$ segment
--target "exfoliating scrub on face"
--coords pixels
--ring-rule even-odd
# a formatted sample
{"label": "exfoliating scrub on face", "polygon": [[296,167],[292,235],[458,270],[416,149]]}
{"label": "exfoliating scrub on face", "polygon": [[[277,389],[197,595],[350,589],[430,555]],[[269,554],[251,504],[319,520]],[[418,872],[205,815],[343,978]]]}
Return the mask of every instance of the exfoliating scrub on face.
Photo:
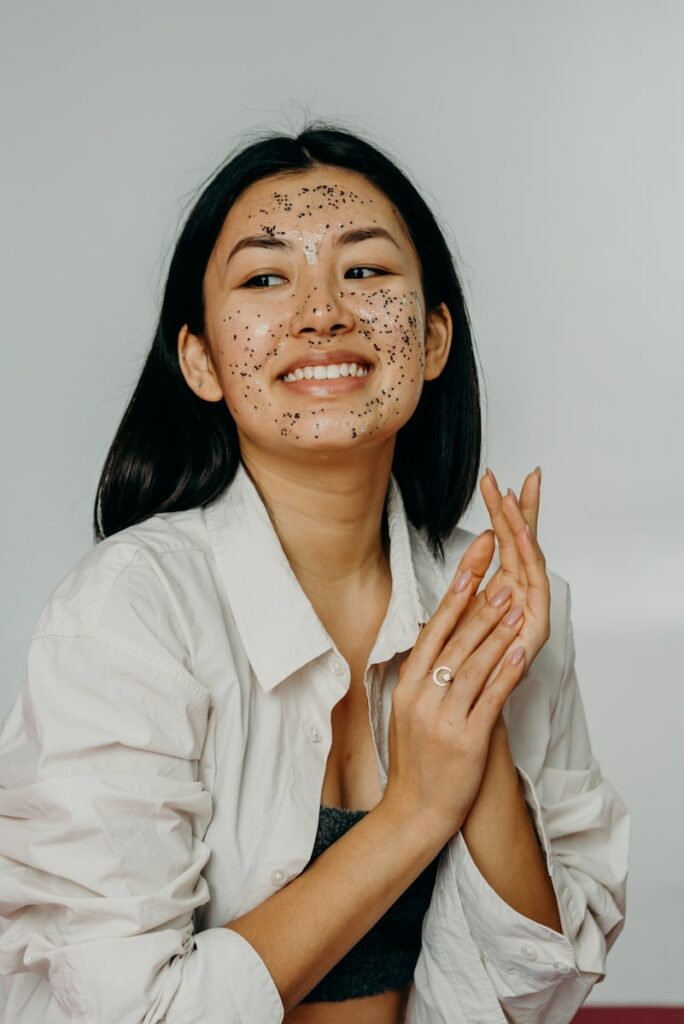
{"label": "exfoliating scrub on face", "polygon": [[425,313],[417,257],[400,216],[388,199],[360,174],[326,166],[281,178],[262,179],[244,192],[232,206],[215,247],[205,277],[206,332],[217,377],[239,431],[261,444],[320,444],[322,449],[348,446],[350,440],[388,437],[410,418],[421,396],[425,364]]}

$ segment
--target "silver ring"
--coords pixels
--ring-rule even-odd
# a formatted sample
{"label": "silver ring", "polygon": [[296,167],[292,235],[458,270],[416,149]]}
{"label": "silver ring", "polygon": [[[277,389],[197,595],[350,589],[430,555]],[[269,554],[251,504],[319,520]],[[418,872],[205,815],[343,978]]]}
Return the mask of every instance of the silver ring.
{"label": "silver ring", "polygon": [[[438,686],[445,687],[454,681],[451,670],[448,666],[438,666],[432,673],[432,679]],[[437,676],[441,672],[446,673],[446,681],[440,681]]]}

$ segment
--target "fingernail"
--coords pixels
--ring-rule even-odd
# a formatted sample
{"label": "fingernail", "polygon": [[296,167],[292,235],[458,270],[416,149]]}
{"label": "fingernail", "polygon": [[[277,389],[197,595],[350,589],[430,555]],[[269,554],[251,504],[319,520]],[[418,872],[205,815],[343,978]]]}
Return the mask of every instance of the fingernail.
{"label": "fingernail", "polygon": [[513,499],[517,506],[519,507],[519,505],[518,500],[514,491],[509,487],[507,491],[507,495],[508,493]]}
{"label": "fingernail", "polygon": [[523,613],[523,607],[520,604],[509,611],[503,620],[503,624],[510,626],[515,625],[521,617]]}
{"label": "fingernail", "polygon": [[538,474],[539,480],[539,484],[541,484],[542,473],[541,468],[540,466],[537,466],[534,471]]}
{"label": "fingernail", "polygon": [[465,590],[471,578],[471,572],[469,569],[459,573],[452,585],[452,590],[459,593]]}
{"label": "fingernail", "polygon": [[525,654],[525,650],[524,646],[520,646],[515,649],[512,653],[509,660],[509,664],[515,665],[519,664]]}
{"label": "fingernail", "polygon": [[495,485],[498,489],[498,484],[495,476],[491,469],[488,467],[486,467],[486,473],[490,475]]}
{"label": "fingernail", "polygon": [[490,604],[494,607],[500,607],[507,601],[513,591],[509,585],[501,590],[490,600]]}

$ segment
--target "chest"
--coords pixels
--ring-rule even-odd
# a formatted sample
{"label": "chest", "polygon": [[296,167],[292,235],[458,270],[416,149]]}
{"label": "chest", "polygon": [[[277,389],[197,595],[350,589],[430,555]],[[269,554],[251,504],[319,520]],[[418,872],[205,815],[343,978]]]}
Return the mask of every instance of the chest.
{"label": "chest", "polygon": [[373,724],[374,714],[378,719],[373,703],[382,678],[382,665],[368,665],[377,636],[385,617],[391,594],[391,579],[385,579],[374,598],[363,610],[363,614],[347,616],[345,621],[326,615],[326,628],[335,641],[350,670],[349,690],[333,705],[330,717],[331,745],[325,767],[320,802],[329,806],[369,810],[377,805],[383,794],[381,757],[376,745]]}
{"label": "chest", "polygon": [[[372,722],[371,697],[364,678],[365,660],[362,666],[358,661],[356,667],[352,666],[350,687],[346,695],[336,703],[331,712],[332,741],[326,764],[320,801],[329,806],[371,810],[380,801],[383,791],[381,776],[382,769],[373,732]],[[369,672],[377,672],[378,668],[374,666]]]}

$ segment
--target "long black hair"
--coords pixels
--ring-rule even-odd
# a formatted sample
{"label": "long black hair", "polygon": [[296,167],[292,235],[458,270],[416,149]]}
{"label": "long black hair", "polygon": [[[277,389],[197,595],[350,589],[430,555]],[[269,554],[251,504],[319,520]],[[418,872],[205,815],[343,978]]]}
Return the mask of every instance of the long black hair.
{"label": "long black hair", "polygon": [[268,176],[329,164],[359,172],[383,192],[401,213],[419,259],[426,311],[445,303],[453,320],[453,338],[447,362],[439,377],[425,383],[415,412],[397,433],[392,469],[400,488],[409,520],[424,532],[433,553],[443,558],[442,544],[468,507],[476,486],[481,452],[480,394],[471,328],[461,285],[448,244],[425,200],[394,161],[360,136],[326,123],[311,123],[296,136],[270,133],[235,152],[208,181],[186,219],[171,259],[157,328],[144,367],[106,457],[95,498],[94,531],[95,542],[156,513],[183,510],[212,501],[232,482],[241,457],[236,425],[225,401],[209,402],[198,397],[187,384],[178,361],[178,334],[184,323],[198,336],[204,332],[203,279],[207,263],[231,206],[248,186]]}

